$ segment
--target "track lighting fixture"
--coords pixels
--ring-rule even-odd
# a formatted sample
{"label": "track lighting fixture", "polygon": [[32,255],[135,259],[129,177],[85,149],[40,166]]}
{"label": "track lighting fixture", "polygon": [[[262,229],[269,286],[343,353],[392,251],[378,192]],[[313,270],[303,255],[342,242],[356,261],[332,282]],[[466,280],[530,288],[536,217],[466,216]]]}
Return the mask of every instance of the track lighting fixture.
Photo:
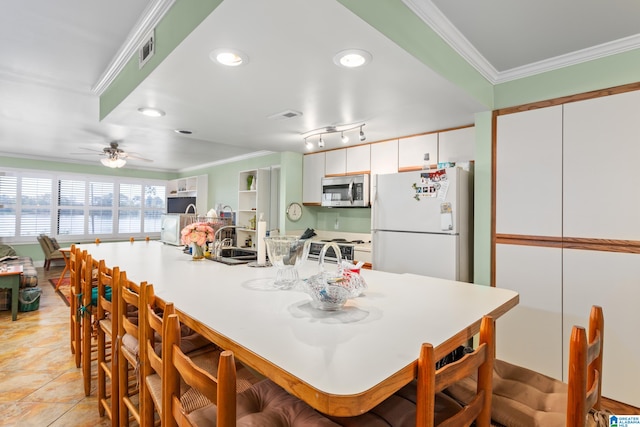
{"label": "track lighting fixture", "polygon": [[325,139],[322,137],[335,133],[340,133],[341,135],[340,140],[345,144],[349,142],[349,136],[344,133],[356,129],[360,129],[359,137],[361,142],[366,139],[362,130],[366,123],[359,122],[357,123],[339,125],[332,125],[317,129],[304,133],[301,135],[305,142],[306,149],[312,149],[313,145],[308,140],[308,138],[319,135],[318,146],[320,148],[325,148]]}

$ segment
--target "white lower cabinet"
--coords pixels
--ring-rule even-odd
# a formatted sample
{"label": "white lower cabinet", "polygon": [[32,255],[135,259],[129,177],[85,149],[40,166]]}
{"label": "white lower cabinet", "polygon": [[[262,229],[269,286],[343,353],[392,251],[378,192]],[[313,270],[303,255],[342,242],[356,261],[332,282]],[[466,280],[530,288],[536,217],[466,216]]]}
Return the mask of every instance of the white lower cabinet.
{"label": "white lower cabinet", "polygon": [[568,363],[568,341],[573,324],[587,326],[590,307],[599,304],[603,309],[605,325],[602,382],[602,395],[640,408],[640,339],[638,339],[640,324],[640,254],[569,249],[565,249],[563,255],[563,315],[564,319],[563,332],[565,344],[563,364]]}
{"label": "white lower cabinet", "polygon": [[554,378],[561,379],[563,374],[562,338],[562,249],[545,247],[502,244],[496,244],[496,287],[514,290],[519,293],[519,304],[496,321],[496,356],[500,359],[532,369]]}

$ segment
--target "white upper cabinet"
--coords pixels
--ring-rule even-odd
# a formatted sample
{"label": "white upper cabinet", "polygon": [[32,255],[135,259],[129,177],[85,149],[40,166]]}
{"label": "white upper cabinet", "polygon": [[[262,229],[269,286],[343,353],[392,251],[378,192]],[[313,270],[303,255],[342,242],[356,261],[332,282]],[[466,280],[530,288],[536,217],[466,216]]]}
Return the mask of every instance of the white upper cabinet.
{"label": "white upper cabinet", "polygon": [[376,176],[379,174],[398,173],[398,139],[384,142],[371,144],[371,157],[370,180],[370,198],[372,205],[376,197],[377,186]]}
{"label": "white upper cabinet", "polygon": [[370,159],[371,159],[371,144],[364,144],[346,148],[346,174],[369,174],[371,167]]}
{"label": "white upper cabinet", "polygon": [[384,142],[371,144],[371,165],[370,169],[371,175],[394,173],[398,172],[398,139]]}
{"label": "white upper cabinet", "polygon": [[167,197],[196,197],[196,205],[197,213],[203,215],[208,211],[208,175],[203,175],[186,177],[168,181],[167,186]]}
{"label": "white upper cabinet", "polygon": [[320,205],[321,203],[322,192],[321,181],[325,174],[325,152],[319,152],[321,153],[308,154],[303,156],[303,203],[314,204]]}
{"label": "white upper cabinet", "polygon": [[398,153],[398,170],[401,171],[422,169],[425,163],[424,158],[426,153],[429,153],[429,165],[435,165],[438,161],[438,133],[423,135],[400,139]]}
{"label": "white upper cabinet", "polygon": [[468,127],[439,133],[438,138],[438,162],[467,162],[475,159],[475,127]]}
{"label": "white upper cabinet", "polygon": [[561,237],[562,232],[562,105],[517,113],[498,116],[496,158],[496,233]]}
{"label": "white upper cabinet", "polygon": [[347,153],[345,149],[338,149],[338,150],[325,151],[325,176],[345,175],[346,171],[347,163]]}
{"label": "white upper cabinet", "polygon": [[564,108],[564,205],[564,235],[568,237],[585,237],[605,239],[640,240],[640,200],[638,188],[640,181],[640,168],[638,164],[640,157],[640,91],[635,91],[566,104]]}

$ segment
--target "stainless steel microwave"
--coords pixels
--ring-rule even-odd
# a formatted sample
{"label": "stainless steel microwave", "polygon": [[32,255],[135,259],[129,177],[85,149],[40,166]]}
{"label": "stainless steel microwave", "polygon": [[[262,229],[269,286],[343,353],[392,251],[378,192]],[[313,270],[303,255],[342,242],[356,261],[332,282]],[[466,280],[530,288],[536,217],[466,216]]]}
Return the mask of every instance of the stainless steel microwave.
{"label": "stainless steel microwave", "polygon": [[359,175],[332,177],[328,177],[322,178],[322,198],[321,205],[327,207],[369,207],[369,174],[361,174]]}

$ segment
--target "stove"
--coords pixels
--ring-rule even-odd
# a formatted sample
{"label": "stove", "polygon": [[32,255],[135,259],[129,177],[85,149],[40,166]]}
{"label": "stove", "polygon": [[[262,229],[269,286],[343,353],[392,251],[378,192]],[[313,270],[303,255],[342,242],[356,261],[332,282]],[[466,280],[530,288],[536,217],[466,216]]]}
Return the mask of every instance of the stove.
{"label": "stove", "polygon": [[[350,261],[354,261],[354,246],[363,241],[348,241],[345,239],[334,239],[328,240],[312,241],[310,247],[308,258],[314,260],[319,260],[320,253],[323,247],[326,242],[336,242],[339,248],[343,259]],[[324,258],[325,262],[338,263],[334,249],[330,247],[327,251]]]}

